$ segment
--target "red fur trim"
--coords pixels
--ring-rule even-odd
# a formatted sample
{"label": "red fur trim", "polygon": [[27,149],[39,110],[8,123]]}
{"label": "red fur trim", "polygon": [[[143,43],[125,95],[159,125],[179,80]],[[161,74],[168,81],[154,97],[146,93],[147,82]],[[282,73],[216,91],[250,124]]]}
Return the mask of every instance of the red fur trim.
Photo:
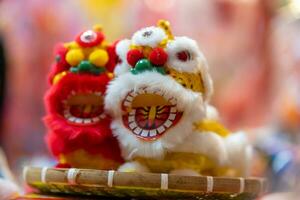
{"label": "red fur trim", "polygon": [[64,140],[56,134],[50,132],[46,135],[45,140],[46,144],[47,143],[48,148],[53,155],[57,157],[62,153],[65,153],[65,147]]}
{"label": "red fur trim", "polygon": [[45,96],[45,104],[47,112],[54,115],[62,112],[62,101],[67,99],[67,98],[70,94],[72,90],[77,91],[85,92],[90,91],[98,91],[104,94],[106,90],[106,86],[108,83],[110,79],[106,74],[103,74],[98,76],[87,74],[75,74],[70,72],[62,78],[59,82],[51,87],[47,92]]}
{"label": "red fur trim", "polygon": [[[106,159],[112,160],[116,161],[120,163],[124,162],[121,156],[121,154],[119,146],[117,140],[113,137],[108,137],[102,141],[98,141],[96,140],[92,143],[91,143],[85,139],[87,138],[82,137],[75,140],[63,141],[60,136],[60,134],[53,132],[49,132],[46,137],[46,141],[48,145],[48,147],[54,156],[58,157],[61,154],[66,154],[74,151],[79,149],[83,149],[90,153],[91,154],[100,154]],[[82,144],[85,143],[87,144]],[[85,145],[88,144],[90,145]]]}
{"label": "red fur trim", "polygon": [[118,61],[118,57],[116,53],[116,46],[119,41],[114,42],[112,45],[110,45],[108,46],[106,50],[107,50],[109,56],[109,60],[107,64],[106,63],[106,68],[109,72],[113,72],[116,64]]}
{"label": "red fur trim", "polygon": [[83,148],[88,149],[90,145],[92,145],[95,143],[101,142],[107,138],[112,136],[111,130],[110,127],[110,120],[108,119],[102,119],[99,123],[87,126],[83,126],[71,124],[63,117],[59,115],[49,115],[44,118],[44,120],[49,129],[57,134],[60,138],[63,143],[67,143],[71,141],[82,140],[82,144],[81,142],[77,142],[77,148]]}
{"label": "red fur trim", "polygon": [[56,156],[62,153],[67,153],[79,149],[84,149],[92,154],[99,153],[103,154],[104,157],[118,161],[121,161],[120,151],[117,140],[112,135],[110,124],[111,121],[109,117],[100,120],[99,123],[88,125],[73,124],[67,121],[63,115],[63,101],[66,100],[73,90],[83,92],[95,91],[100,92],[104,95],[106,90],[106,87],[110,79],[106,74],[96,76],[88,74],[78,74],[68,73],[56,84],[51,87],[47,92],[45,96],[45,104],[48,115],[44,119],[45,123],[50,130],[46,139],[51,152]]}
{"label": "red fur trim", "polygon": [[70,66],[66,61],[65,58],[66,54],[68,50],[67,47],[66,49],[62,43],[59,44],[57,44],[54,51],[56,62],[51,66],[51,70],[48,76],[48,80],[51,85],[52,83],[52,81],[55,75],[61,72],[69,70]]}
{"label": "red fur trim", "polygon": [[67,55],[68,50],[64,45],[63,43],[60,43],[56,45],[54,49],[55,56],[60,56],[59,60],[57,60],[57,62],[61,67],[65,66],[69,66],[69,65],[65,59],[66,53]]}

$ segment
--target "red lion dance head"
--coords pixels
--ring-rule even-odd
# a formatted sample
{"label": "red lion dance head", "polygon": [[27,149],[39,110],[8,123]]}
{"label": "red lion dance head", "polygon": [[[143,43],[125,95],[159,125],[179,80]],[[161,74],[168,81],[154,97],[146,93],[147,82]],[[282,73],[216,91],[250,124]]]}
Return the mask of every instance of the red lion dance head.
{"label": "red lion dance head", "polygon": [[51,85],[45,96],[45,103],[47,111],[47,115],[44,119],[45,123],[49,129],[46,139],[51,152],[57,157],[59,162],[58,167],[65,167],[91,168],[102,169],[112,169],[117,168],[122,161],[118,144],[116,140],[112,135],[110,127],[111,120],[104,112],[104,95],[108,84],[112,77],[112,72],[115,62],[114,46],[108,46],[100,27],[96,27],[92,30],[88,30],[79,34],[73,42],[58,45],[55,52],[56,56],[56,62],[53,66],[49,76],[49,80]]}

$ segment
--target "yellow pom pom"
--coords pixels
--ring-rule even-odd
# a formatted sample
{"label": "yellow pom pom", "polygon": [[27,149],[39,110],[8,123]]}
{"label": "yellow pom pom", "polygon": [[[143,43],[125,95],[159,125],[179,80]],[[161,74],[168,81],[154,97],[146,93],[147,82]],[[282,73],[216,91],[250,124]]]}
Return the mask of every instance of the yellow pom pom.
{"label": "yellow pom pom", "polygon": [[93,51],[90,55],[89,57],[89,61],[96,66],[102,67],[105,66],[108,61],[109,57],[108,58],[108,54],[105,50],[100,49]]}
{"label": "yellow pom pom", "polygon": [[72,66],[76,66],[84,59],[84,55],[81,49],[73,49],[69,51],[66,55],[66,61]]}

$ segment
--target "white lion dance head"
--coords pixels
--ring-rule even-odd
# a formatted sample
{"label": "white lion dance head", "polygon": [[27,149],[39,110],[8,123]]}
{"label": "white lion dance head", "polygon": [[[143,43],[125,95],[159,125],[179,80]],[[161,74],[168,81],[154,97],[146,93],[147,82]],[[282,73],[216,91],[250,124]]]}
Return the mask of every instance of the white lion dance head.
{"label": "white lion dance head", "polygon": [[111,83],[108,88],[105,103],[106,110],[111,113],[113,119],[112,128],[120,143],[122,151],[124,157],[128,159],[135,156],[139,156],[151,158],[158,158],[163,156],[166,152],[171,151],[187,137],[191,134],[195,121],[201,120],[206,114],[205,104],[209,99],[212,93],[212,83],[205,58],[199,49],[195,41],[187,37],[174,37],[171,32],[168,22],[160,20],[157,27],[150,27],[144,28],[136,32],[130,40],[126,39],[119,42],[116,46],[116,51],[119,61],[116,67],[115,72],[116,78]]}

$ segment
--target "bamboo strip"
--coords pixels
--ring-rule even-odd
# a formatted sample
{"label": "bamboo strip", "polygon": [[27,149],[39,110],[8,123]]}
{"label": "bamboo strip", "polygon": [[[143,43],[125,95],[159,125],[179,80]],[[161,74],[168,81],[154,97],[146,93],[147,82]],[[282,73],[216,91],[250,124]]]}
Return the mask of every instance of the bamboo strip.
{"label": "bamboo strip", "polygon": [[[161,190],[162,182],[161,174],[149,173],[139,173],[117,172],[113,172],[113,177],[108,178],[109,171],[102,170],[76,169],[77,173],[68,173],[70,169],[62,169],[48,168],[45,173],[45,177],[42,177],[43,168],[29,167],[26,170],[26,174],[24,174],[25,182],[32,186],[36,183],[42,183],[42,179],[44,183],[53,184],[62,184],[69,185],[71,180],[72,185],[98,187],[109,188],[108,183],[115,188],[121,187],[132,188],[144,188]],[[208,187],[209,178],[205,176],[182,176],[169,174],[167,177],[163,175],[165,179],[163,184],[165,189],[169,191],[197,192],[202,193],[207,193],[210,186],[210,192],[217,193],[233,193],[231,194],[248,193],[257,195],[266,191],[266,181],[262,178],[238,178],[216,177],[212,177],[210,180],[210,184]],[[73,174],[77,177],[70,177],[70,174]],[[167,186],[166,184],[167,179]]]}

